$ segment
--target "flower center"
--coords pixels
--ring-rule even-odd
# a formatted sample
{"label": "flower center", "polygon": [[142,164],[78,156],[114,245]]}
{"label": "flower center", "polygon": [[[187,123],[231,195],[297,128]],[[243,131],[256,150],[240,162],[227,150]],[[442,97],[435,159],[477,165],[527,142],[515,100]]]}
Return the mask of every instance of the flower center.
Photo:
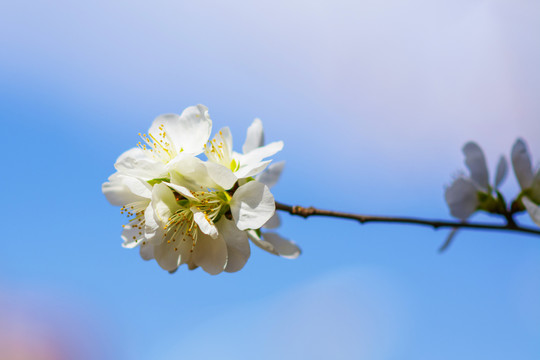
{"label": "flower center", "polygon": [[[167,223],[164,228],[165,230],[164,240],[169,244],[176,243],[177,239],[180,241],[185,241],[189,238],[192,242],[191,251],[192,252],[196,244],[197,236],[197,229],[198,227],[193,218],[193,214],[189,208],[181,208],[169,217]],[[173,250],[178,251],[177,246]]]}
{"label": "flower center", "polygon": [[[223,193],[210,190],[206,191],[191,192],[197,200],[189,200],[175,191],[176,202],[181,207],[173,213],[168,219],[167,223],[164,228],[165,232],[164,239],[168,244],[173,244],[179,241],[186,241],[190,240],[192,244],[190,252],[193,252],[197,242],[197,238],[199,227],[194,219],[194,208],[202,213],[209,224],[214,225],[219,219],[229,208],[227,195]],[[173,250],[178,251],[177,246]]]}
{"label": "flower center", "polygon": [[121,214],[126,214],[129,221],[127,225],[122,225],[123,229],[130,230],[128,233],[130,235],[131,239],[137,242],[144,238],[143,231],[144,231],[145,221],[144,213],[149,201],[147,200],[140,200],[126,205],[121,208]]}
{"label": "flower center", "polygon": [[166,164],[178,154],[170,142],[164,129],[164,125],[163,124],[158,127],[159,131],[157,135],[150,133],[148,135],[139,133],[138,135],[143,139],[143,142],[140,142],[136,145],[156,159],[161,161]]}
{"label": "flower center", "polygon": [[210,141],[204,145],[205,153],[210,161],[217,163],[229,168],[233,171],[236,171],[239,166],[238,162],[232,158],[232,148],[231,150],[225,140],[224,142],[222,130]]}

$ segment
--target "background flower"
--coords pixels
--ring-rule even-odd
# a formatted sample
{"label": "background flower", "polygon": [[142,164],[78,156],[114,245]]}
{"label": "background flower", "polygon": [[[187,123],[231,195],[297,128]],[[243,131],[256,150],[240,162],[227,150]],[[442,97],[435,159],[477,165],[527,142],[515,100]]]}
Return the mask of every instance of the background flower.
{"label": "background flower", "polygon": [[486,161],[485,156],[481,148],[475,142],[469,142],[464,145],[462,150],[465,157],[465,163],[471,176],[467,177],[462,175],[455,179],[451,185],[445,191],[445,199],[452,215],[458,219],[465,220],[478,210],[483,210],[493,212],[498,210],[498,200],[493,197],[493,191],[497,192],[499,187],[506,177],[508,168],[506,160],[504,156],[500,157],[495,174],[494,185],[489,185],[489,174]]}
{"label": "background flower", "polygon": [[521,192],[515,205],[518,208],[515,210],[521,210],[519,204],[520,200],[525,208],[535,223],[539,224],[539,216],[538,205],[540,205],[540,169],[533,170],[531,160],[527,146],[523,139],[517,139],[512,148],[511,156],[514,172],[521,188]]}

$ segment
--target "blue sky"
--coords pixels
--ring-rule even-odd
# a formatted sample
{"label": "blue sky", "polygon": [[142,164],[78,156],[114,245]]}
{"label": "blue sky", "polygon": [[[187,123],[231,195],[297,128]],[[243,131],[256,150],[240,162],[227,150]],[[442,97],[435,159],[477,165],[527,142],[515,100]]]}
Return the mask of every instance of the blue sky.
{"label": "blue sky", "polygon": [[[262,118],[268,140],[284,140],[285,148],[275,159],[287,161],[285,173],[272,193],[282,202],[364,213],[449,218],[442,190],[463,167],[460,147],[471,138],[483,145],[492,169],[501,154],[507,154],[517,135],[527,139],[536,162],[540,157],[540,102],[540,45],[540,4],[527,1],[407,1],[301,1],[169,2],[103,2],[33,1],[1,4],[0,16],[0,111],[4,128],[3,204],[3,252],[0,273],[0,342],[27,341],[49,359],[79,358],[98,359],[264,358],[453,359],[537,359],[540,355],[540,244],[535,237],[484,232],[462,232],[446,254],[436,253],[447,232],[401,225],[359,224],[340,220],[291,218],[284,214],[280,233],[301,245],[304,254],[297,260],[280,259],[253,248],[251,259],[241,272],[213,277],[199,270],[170,274],[121,246],[120,231],[125,218],[101,195],[101,184],[113,171],[115,157],[138,142],[137,132],[145,132],[154,117],[199,103],[208,105],[215,129],[230,126],[239,149],[252,118]],[[517,191],[517,183],[511,175],[502,190],[511,197]]]}

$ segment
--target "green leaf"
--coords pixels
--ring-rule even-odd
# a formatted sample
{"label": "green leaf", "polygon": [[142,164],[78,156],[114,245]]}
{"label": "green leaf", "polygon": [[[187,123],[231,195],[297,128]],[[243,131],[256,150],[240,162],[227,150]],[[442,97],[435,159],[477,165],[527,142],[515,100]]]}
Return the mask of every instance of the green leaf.
{"label": "green leaf", "polygon": [[153,186],[162,182],[168,182],[171,180],[168,178],[157,178],[149,180],[146,182],[148,183],[152,186]]}

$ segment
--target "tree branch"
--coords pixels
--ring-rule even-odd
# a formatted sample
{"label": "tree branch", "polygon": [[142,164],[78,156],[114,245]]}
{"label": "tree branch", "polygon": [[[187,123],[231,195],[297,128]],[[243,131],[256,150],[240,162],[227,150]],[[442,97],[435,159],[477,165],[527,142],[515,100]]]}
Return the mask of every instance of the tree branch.
{"label": "tree branch", "polygon": [[428,226],[435,229],[442,228],[461,228],[487,230],[493,230],[517,232],[540,235],[540,229],[521,226],[512,221],[504,225],[499,225],[484,223],[474,223],[450,221],[432,220],[407,217],[376,216],[364,215],[319,209],[312,207],[292,206],[276,202],[276,209],[287,212],[292,215],[300,216],[306,218],[312,216],[321,216],[350,219],[360,222],[362,224],[370,222],[393,223],[411,224]]}

